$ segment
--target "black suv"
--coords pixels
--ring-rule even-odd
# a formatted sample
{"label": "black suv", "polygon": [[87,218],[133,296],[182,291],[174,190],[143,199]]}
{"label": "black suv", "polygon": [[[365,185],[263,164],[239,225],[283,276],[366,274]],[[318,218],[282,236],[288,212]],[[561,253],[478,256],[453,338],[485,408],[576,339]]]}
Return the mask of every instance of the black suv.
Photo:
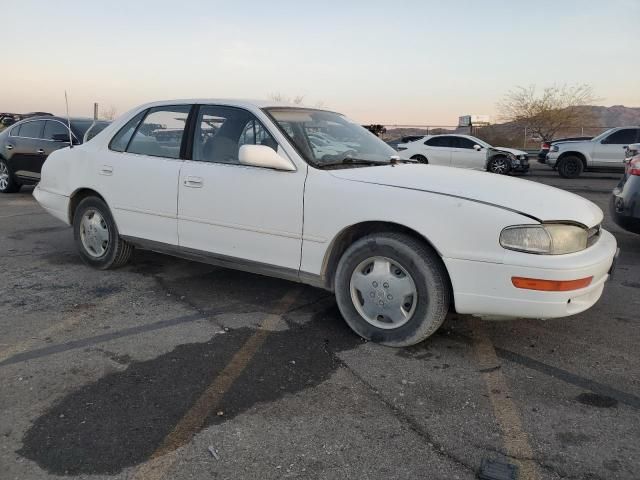
{"label": "black suv", "polygon": [[[70,137],[66,119],[53,116],[34,117],[23,120],[7,128],[0,133],[0,193],[9,193],[18,191],[23,184],[34,184],[38,183],[42,166],[48,155],[54,151],[68,146]],[[91,129],[94,120],[85,118],[71,119],[71,135],[74,145],[82,143],[85,136],[90,139],[107,126],[109,122],[97,121]]]}

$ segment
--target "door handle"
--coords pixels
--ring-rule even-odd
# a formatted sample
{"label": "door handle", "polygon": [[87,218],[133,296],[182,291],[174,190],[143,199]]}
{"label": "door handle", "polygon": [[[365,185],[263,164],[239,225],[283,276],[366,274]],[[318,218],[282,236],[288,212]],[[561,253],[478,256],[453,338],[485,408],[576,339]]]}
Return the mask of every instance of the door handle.
{"label": "door handle", "polygon": [[5,148],[8,150],[12,150],[14,147],[12,145],[8,144]]}
{"label": "door handle", "polygon": [[42,149],[38,149],[36,152],[39,154],[44,155],[45,153],[46,152]]}
{"label": "door handle", "polygon": [[111,176],[113,173],[113,167],[108,165],[102,165],[99,172],[102,176],[103,175]]}
{"label": "door handle", "polygon": [[203,185],[203,179],[200,177],[191,176],[187,176],[184,181],[184,185],[187,187],[196,188],[201,188]]}

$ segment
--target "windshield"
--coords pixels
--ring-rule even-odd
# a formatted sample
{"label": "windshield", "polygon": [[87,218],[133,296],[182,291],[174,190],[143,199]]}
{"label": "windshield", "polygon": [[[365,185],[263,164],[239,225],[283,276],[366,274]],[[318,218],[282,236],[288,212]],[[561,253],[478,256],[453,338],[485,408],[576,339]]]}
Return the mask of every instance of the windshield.
{"label": "windshield", "polygon": [[615,128],[610,128],[599,135],[592,139],[593,142],[598,142],[610,134]]}
{"label": "windshield", "polygon": [[339,114],[321,110],[298,108],[278,108],[268,108],[267,111],[303,156],[307,162],[317,167],[333,164],[344,161],[360,161],[372,163],[388,164],[392,157],[396,158],[397,152],[360,125]]}

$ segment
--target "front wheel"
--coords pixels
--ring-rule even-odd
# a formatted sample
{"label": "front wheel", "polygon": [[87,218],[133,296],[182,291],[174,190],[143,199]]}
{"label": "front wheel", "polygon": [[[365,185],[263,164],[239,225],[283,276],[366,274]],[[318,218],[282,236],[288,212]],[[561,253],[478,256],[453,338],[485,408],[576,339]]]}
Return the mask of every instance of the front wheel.
{"label": "front wheel", "polygon": [[4,159],[0,159],[0,193],[13,193],[18,191],[21,185],[17,182],[15,178],[8,165]]}
{"label": "front wheel", "polygon": [[511,169],[509,161],[507,157],[501,155],[495,157],[490,160],[488,165],[487,170],[493,173],[500,174],[505,174],[509,173],[510,169]]}
{"label": "front wheel", "polygon": [[335,292],[338,306],[347,324],[358,334],[366,339],[389,346],[400,347],[413,345],[422,341],[434,333],[444,321],[450,305],[450,292],[447,272],[439,256],[427,245],[408,235],[396,233],[381,233],[367,236],[357,241],[347,249],[339,262],[335,279]]}
{"label": "front wheel", "polygon": [[568,156],[561,159],[558,166],[558,172],[561,177],[569,179],[573,179],[579,177],[583,171],[584,165],[582,161],[579,157],[575,156]]}
{"label": "front wheel", "polygon": [[133,251],[133,246],[120,237],[114,220],[108,207],[104,201],[97,197],[87,197],[81,201],[75,211],[73,219],[74,239],[82,260],[87,264],[95,268],[102,269],[116,268],[125,265],[129,260]]}

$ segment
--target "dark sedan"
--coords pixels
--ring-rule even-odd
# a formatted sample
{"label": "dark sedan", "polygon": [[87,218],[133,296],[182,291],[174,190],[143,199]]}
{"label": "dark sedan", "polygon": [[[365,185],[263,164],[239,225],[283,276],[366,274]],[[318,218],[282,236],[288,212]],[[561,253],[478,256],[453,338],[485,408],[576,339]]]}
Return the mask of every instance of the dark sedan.
{"label": "dark sedan", "polygon": [[48,155],[54,151],[69,146],[71,137],[74,145],[82,143],[86,133],[88,139],[94,136],[109,123],[99,120],[94,124],[93,119],[81,118],[71,119],[71,136],[68,127],[67,119],[53,116],[45,117],[34,117],[23,120],[7,128],[0,133],[0,193],[9,193],[18,191],[22,185],[34,184],[38,183],[42,166]]}
{"label": "dark sedan", "polygon": [[556,142],[577,141],[589,140],[594,137],[588,136],[578,136],[576,137],[559,138],[551,141],[546,141],[542,142],[540,150],[537,155],[538,161],[540,163],[546,163],[546,157],[549,152],[551,145]]}
{"label": "dark sedan", "polygon": [[611,213],[616,224],[628,231],[640,234],[640,144],[633,144],[628,147],[628,160],[626,164],[625,174],[613,191],[611,202]]}

